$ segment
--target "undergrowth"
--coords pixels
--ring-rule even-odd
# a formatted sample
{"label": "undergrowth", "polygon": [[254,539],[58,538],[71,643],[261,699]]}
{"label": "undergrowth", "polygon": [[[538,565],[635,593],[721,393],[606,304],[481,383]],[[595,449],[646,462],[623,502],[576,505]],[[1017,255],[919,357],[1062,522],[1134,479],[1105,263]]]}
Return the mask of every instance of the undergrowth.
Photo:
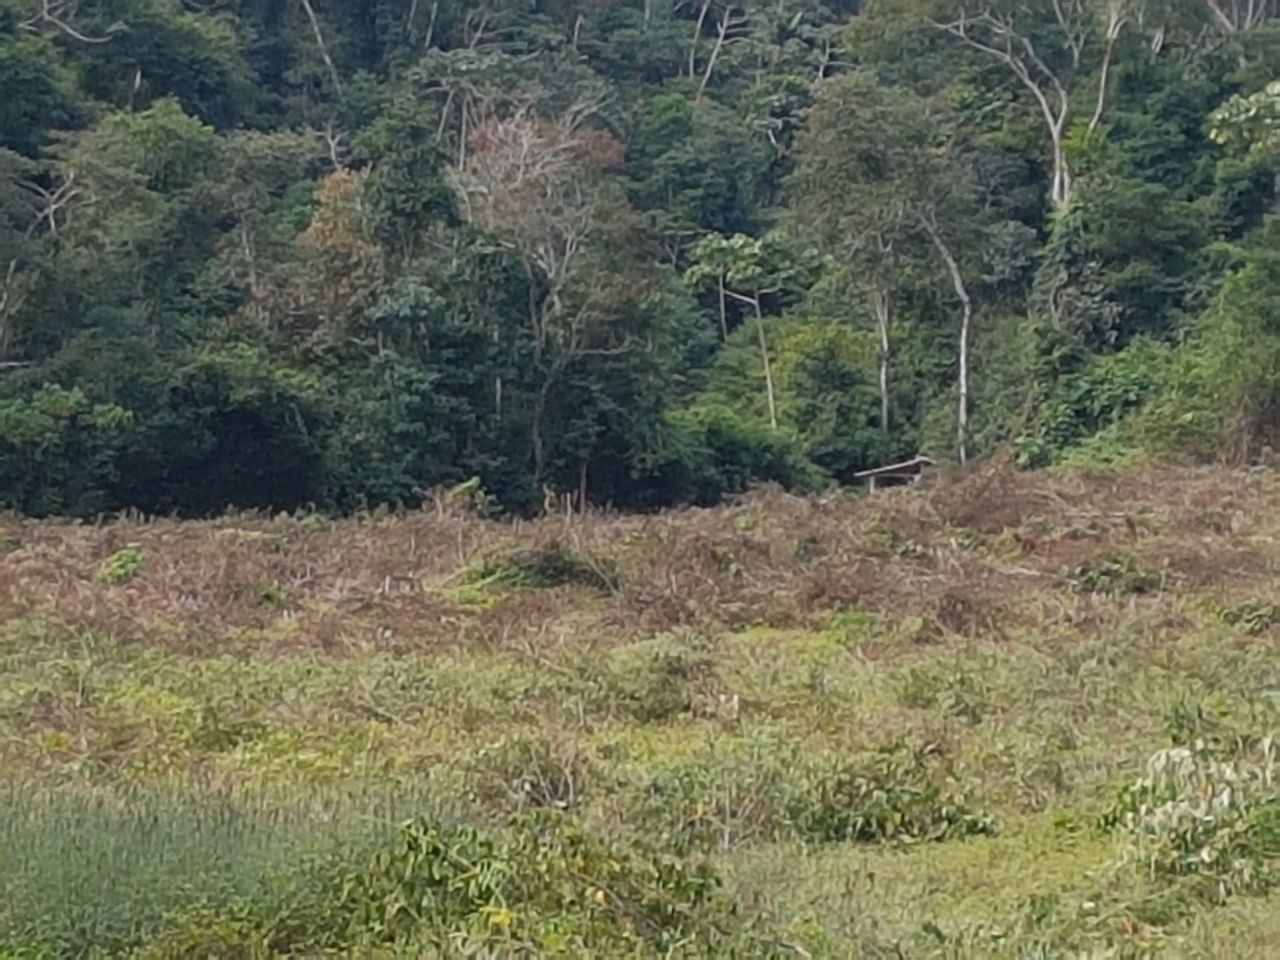
{"label": "undergrowth", "polygon": [[1280,725],[1274,593],[1280,490],[1271,474],[1142,469],[1134,472],[989,473],[868,499],[759,493],[727,507],[634,517],[586,515],[507,525],[454,510],[350,519],[243,517],[196,523],[132,518],[94,526],[0,519],[0,957],[254,958],[280,956],[438,957],[1051,958],[1271,960],[1280,934],[1280,825],[1275,737]]}

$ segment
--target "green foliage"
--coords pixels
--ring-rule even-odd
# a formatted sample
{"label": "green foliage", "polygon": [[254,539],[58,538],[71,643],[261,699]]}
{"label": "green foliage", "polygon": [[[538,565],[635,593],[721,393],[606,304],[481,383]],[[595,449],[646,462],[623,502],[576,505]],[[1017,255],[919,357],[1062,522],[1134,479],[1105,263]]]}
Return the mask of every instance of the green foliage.
{"label": "green foliage", "polygon": [[651,492],[641,504],[656,506],[684,502],[711,504],[746,490],[751,483],[773,482],[789,488],[814,489],[823,482],[822,472],[802,455],[794,438],[787,432],[770,430],[767,424],[743,417],[729,408],[713,401],[671,414],[661,438],[662,447],[641,465],[636,480]]}
{"label": "green foliage", "polygon": [[1146,594],[1159,590],[1165,581],[1159,574],[1142,569],[1131,553],[1122,552],[1100,561],[1083,563],[1070,570],[1065,577],[1081,593],[1120,595]]}
{"label": "green foliage", "polygon": [[697,955],[709,955],[725,934],[720,924],[728,917],[718,902],[716,874],[699,863],[678,860],[647,845],[628,846],[594,835],[559,814],[538,812],[520,817],[502,832],[450,827],[419,818],[402,826],[398,844],[378,853],[367,868],[344,877],[337,912],[350,917],[353,928],[377,941],[411,943],[433,950],[459,948],[469,952],[534,951],[543,956],[626,955],[641,947],[661,952],[679,947]]}
{"label": "green foliage", "polygon": [[134,420],[128,411],[112,404],[93,404],[81,389],[44,386],[28,398],[0,399],[0,505],[38,515],[54,513],[89,514],[112,506],[108,492],[117,478],[117,456]]}
{"label": "green foliage", "polygon": [[[37,514],[125,509],[206,514],[233,507],[354,509],[423,503],[433,490],[478,476],[497,510],[533,514],[551,492],[624,509],[713,502],[764,482],[802,489],[920,449],[980,456],[1015,438],[1023,465],[1164,455],[1256,460],[1275,447],[1274,287],[1267,267],[1277,189],[1274,11],[1258,9],[1239,23],[1211,4],[1179,3],[1161,20],[1102,3],[995,3],[988,18],[949,0],[698,3],[342,3],[185,5],[166,0],[51,3],[4,0],[0,19],[0,411],[0,503]],[[56,425],[40,419],[53,390],[78,391],[83,411]]]}
{"label": "green foliage", "polygon": [[970,806],[962,791],[955,788],[934,747],[900,743],[854,758],[806,755],[769,741],[739,745],[699,761],[690,761],[656,773],[650,781],[643,816],[657,828],[672,832],[688,844],[728,847],[744,841],[793,839],[813,843],[921,843],[995,833],[993,818]]}
{"label": "green foliage", "polygon": [[1178,354],[1165,391],[1136,416],[1134,429],[1141,442],[1157,451],[1188,454],[1200,458],[1249,459],[1270,444],[1274,449],[1277,406],[1280,402],[1280,344],[1275,335],[1280,329],[1280,258],[1273,243],[1280,234],[1280,219],[1272,217],[1265,222],[1257,241],[1241,251],[1241,264],[1230,273],[1216,302],[1198,322],[1188,343]]}
{"label": "green foliage", "polygon": [[144,554],[135,544],[121,549],[104,560],[100,565],[97,572],[97,578],[109,584],[119,584],[127,582],[137,576],[143,570]]}
{"label": "green foliage", "polygon": [[1280,625],[1280,607],[1272,603],[1261,600],[1252,600],[1232,606],[1223,608],[1220,612],[1221,618],[1228,624],[1239,627],[1250,635],[1259,635],[1274,626]]}
{"label": "green foliage", "polygon": [[1047,466],[1060,460],[1075,446],[1086,438],[1115,426],[1156,396],[1169,381],[1170,350],[1154,341],[1141,337],[1120,352],[1076,362],[1064,358],[1049,362],[1072,371],[1059,374],[1039,406],[1031,423],[1014,441],[1018,462],[1025,467]]}
{"label": "green foliage", "polygon": [[850,481],[854,472],[893,461],[894,456],[909,453],[910,439],[899,433],[890,435],[880,428],[871,339],[835,322],[817,321],[795,326],[780,334],[776,350],[780,419],[795,432],[807,457],[837,480]]}
{"label": "green foliage", "polygon": [[1126,856],[1138,867],[1159,878],[1187,877],[1197,895],[1217,903],[1236,895],[1265,893],[1277,883],[1275,865],[1280,859],[1280,796],[1275,787],[1276,743],[1269,735],[1249,744],[1236,755],[1202,742],[1158,752],[1148,761],[1146,774],[1127,785],[1102,819],[1103,826],[1121,832],[1127,843]]}
{"label": "green foliage", "polygon": [[306,903],[315,887],[307,871],[334,858],[359,862],[380,838],[365,816],[397,814],[401,802],[372,794],[274,798],[213,791],[133,791],[125,795],[25,790],[12,783],[0,798],[5,816],[0,817],[0,863],[5,867],[0,883],[0,951],[10,944],[36,943],[51,956],[85,956],[95,950],[119,953],[148,942],[157,956],[185,956],[180,947],[216,957],[219,943],[269,942],[271,922]]}
{"label": "green foliage", "polygon": [[610,560],[590,556],[557,539],[539,547],[486,558],[463,579],[466,584],[498,585],[530,589],[544,589],[576,584],[607,592],[615,591],[619,585],[618,575]]}

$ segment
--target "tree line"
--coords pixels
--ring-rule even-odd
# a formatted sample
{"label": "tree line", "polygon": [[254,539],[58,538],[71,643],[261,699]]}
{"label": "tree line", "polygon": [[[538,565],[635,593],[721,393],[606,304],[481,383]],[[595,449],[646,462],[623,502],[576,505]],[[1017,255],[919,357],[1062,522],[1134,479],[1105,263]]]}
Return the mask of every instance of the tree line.
{"label": "tree line", "polygon": [[0,508],[83,516],[127,508],[198,515],[233,507],[350,509],[416,503],[431,489],[476,480],[494,509],[534,511],[550,496],[631,509],[714,502],[757,481],[811,489],[917,450],[960,462],[1009,448],[1023,466],[1156,455],[1243,461],[1267,456],[1280,430],[1280,2],[1271,0],[0,0]]}

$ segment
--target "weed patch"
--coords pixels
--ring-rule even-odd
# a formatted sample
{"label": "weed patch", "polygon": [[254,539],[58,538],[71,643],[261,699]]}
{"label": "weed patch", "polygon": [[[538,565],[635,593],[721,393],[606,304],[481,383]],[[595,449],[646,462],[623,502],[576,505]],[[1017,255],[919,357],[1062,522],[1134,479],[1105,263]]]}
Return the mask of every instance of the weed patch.
{"label": "weed patch", "polygon": [[669,831],[690,845],[730,847],[749,840],[794,840],[817,843],[911,843],[940,841],[996,831],[992,817],[971,807],[959,786],[952,780],[933,747],[896,744],[854,759],[828,755],[811,756],[772,741],[744,743],[654,774],[649,782],[642,817],[658,829]]}
{"label": "weed patch", "polygon": [[97,569],[97,578],[105,584],[121,584],[133,579],[143,571],[144,553],[135,545],[130,545],[116,552],[102,562]]}
{"label": "weed patch", "polygon": [[1196,895],[1218,904],[1237,894],[1263,894],[1274,887],[1280,877],[1280,786],[1276,781],[1279,751],[1276,739],[1268,735],[1231,753],[1204,742],[1160,751],[1151,757],[1144,775],[1127,785],[1101,820],[1104,827],[1119,831],[1127,841],[1126,857],[1156,879],[1188,878]]}

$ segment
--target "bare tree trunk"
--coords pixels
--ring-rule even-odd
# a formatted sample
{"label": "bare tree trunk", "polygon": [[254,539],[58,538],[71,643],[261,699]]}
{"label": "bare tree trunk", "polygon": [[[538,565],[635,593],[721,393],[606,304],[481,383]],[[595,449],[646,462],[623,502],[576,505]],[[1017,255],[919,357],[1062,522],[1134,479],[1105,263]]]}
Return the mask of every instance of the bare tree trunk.
{"label": "bare tree trunk", "polygon": [[1117,42],[1126,22],[1117,5],[1113,3],[1109,9],[1109,20],[1106,33],[1106,45],[1100,73],[1098,93],[1095,109],[1088,127],[1088,132],[1093,133],[1103,121],[1109,89],[1110,74]]}
{"label": "bare tree trunk", "polygon": [[1055,210],[1064,210],[1070,201],[1072,187],[1072,179],[1063,142],[1063,130],[1061,125],[1051,125],[1050,129],[1053,155],[1053,170],[1051,190],[1051,201]]}
{"label": "bare tree trunk", "polygon": [[336,92],[341,93],[343,88],[341,81],[324,39],[321,27],[312,4],[310,0],[300,0],[309,20],[322,58],[327,68]]}
{"label": "bare tree trunk", "polygon": [[256,266],[256,254],[247,222],[242,215],[240,222],[240,233],[242,252],[246,262],[250,304],[250,313],[257,322],[262,320],[259,279]]}
{"label": "bare tree trunk", "polygon": [[730,11],[726,10],[718,25],[717,38],[698,89],[697,99],[701,100],[710,81],[716,64],[725,44],[728,31],[730,27]]}
{"label": "bare tree trunk", "polygon": [[711,5],[712,0],[703,0],[696,23],[694,34],[689,50],[688,63],[688,74],[691,80],[696,74],[696,61],[697,45],[700,40],[705,20]]}
{"label": "bare tree trunk", "polygon": [[771,430],[778,430],[778,422],[775,389],[769,352],[760,302],[760,296],[758,292],[754,296],[753,302],[759,342],[766,385],[766,391],[767,405]]}
{"label": "bare tree trunk", "polygon": [[963,274],[955,257],[930,218],[922,217],[922,224],[938,252],[949,274],[956,294],[962,305],[962,316],[958,354],[958,388],[957,433],[958,458],[962,465],[967,461],[969,376],[969,346],[973,313],[972,302],[963,278]]}
{"label": "bare tree trunk", "polygon": [[432,6],[425,37],[423,45],[423,49],[430,49],[434,40],[434,33],[437,21],[439,9],[439,0],[434,0]]}
{"label": "bare tree trunk", "polygon": [[459,153],[458,166],[460,169],[465,168],[467,157],[468,117],[467,103],[465,99],[461,102],[460,113]]}
{"label": "bare tree trunk", "polygon": [[16,314],[21,304],[22,298],[14,288],[14,282],[20,262],[18,258],[14,256],[8,263],[0,290],[0,362],[6,357],[11,333],[11,317]]}
{"label": "bare tree trunk", "polygon": [[720,328],[723,342],[727,341],[727,318],[726,303],[725,276],[722,269],[717,278],[718,282],[718,312]]}
{"label": "bare tree trunk", "polygon": [[441,114],[435,137],[435,141],[438,145],[443,140],[452,111],[452,106],[454,101],[455,93],[455,89],[450,89],[447,94],[443,105],[441,109]]}
{"label": "bare tree trunk", "polygon": [[550,391],[555,379],[555,370],[549,372],[535,399],[531,420],[531,446],[534,463],[533,476],[536,485],[542,482],[545,463],[545,443],[543,435],[543,422]]}
{"label": "bare tree trunk", "polygon": [[881,287],[877,286],[872,289],[872,301],[880,339],[879,376],[879,388],[881,405],[880,418],[880,427],[882,432],[887,433],[890,427],[889,382],[890,336],[890,304],[888,295]]}
{"label": "bare tree trunk", "polygon": [[[1051,191],[1051,202],[1056,211],[1065,208],[1071,198],[1072,180],[1063,142],[1071,105],[1066,83],[1038,54],[1030,37],[1017,34],[1012,20],[1001,21],[987,13],[972,17],[962,12],[959,19],[950,23],[935,23],[936,27],[956,37],[971,47],[1006,64],[1036,101],[1050,135],[1053,167]],[[1055,0],[1055,5],[1077,65],[1081,55],[1081,38],[1071,33],[1061,8]],[[976,25],[988,25],[1002,40],[989,43],[969,32]],[[992,44],[1002,42],[1003,48]]]}

